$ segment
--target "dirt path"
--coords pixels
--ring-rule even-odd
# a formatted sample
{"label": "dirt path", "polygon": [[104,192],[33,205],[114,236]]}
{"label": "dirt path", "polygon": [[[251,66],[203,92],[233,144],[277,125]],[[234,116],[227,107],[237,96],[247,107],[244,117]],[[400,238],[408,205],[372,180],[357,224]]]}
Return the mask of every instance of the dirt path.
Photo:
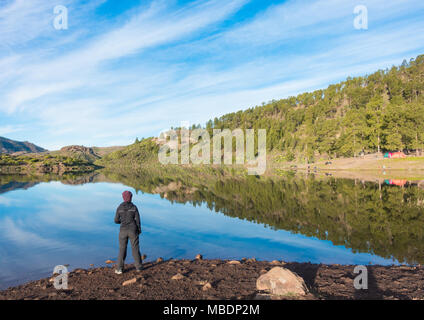
{"label": "dirt path", "polygon": [[[127,267],[127,271],[120,275],[115,275],[113,267],[92,268],[87,270],[79,269],[75,270],[69,274],[69,290],[56,290],[48,278],[0,291],[0,300],[17,299],[37,300],[42,299],[58,299],[62,300],[85,299],[137,299],[183,299],[252,299],[259,298],[256,288],[256,280],[262,274],[276,266],[282,266],[300,275],[305,281],[311,293],[301,299],[420,299],[424,299],[424,267],[392,266],[368,266],[369,284],[368,290],[354,290],[353,281],[357,274],[353,273],[354,266],[329,265],[322,265],[303,263],[265,262],[261,261],[243,260],[238,264],[230,264],[226,261],[218,260],[171,260],[144,264],[144,270],[138,273],[132,265]],[[134,282],[127,285],[122,284],[129,279]],[[178,274],[182,276],[177,280],[171,279]]]}
{"label": "dirt path", "polygon": [[424,157],[415,157],[411,156],[404,159],[386,159],[381,156],[373,155],[368,155],[364,157],[348,158],[341,158],[329,160],[323,160],[310,164],[284,162],[286,163],[272,163],[269,172],[273,174],[288,170],[295,171],[301,174],[310,174],[326,176],[333,176],[339,178],[355,179],[364,181],[383,182],[390,179],[395,180],[424,181]]}

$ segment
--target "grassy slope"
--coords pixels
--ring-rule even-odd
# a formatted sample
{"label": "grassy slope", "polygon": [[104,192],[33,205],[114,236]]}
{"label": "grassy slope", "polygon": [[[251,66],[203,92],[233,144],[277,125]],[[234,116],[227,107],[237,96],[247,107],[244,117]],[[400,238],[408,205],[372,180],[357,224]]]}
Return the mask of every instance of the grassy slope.
{"label": "grassy slope", "polygon": [[50,173],[59,174],[83,172],[87,172],[95,170],[97,167],[88,161],[60,155],[42,154],[37,154],[14,156],[3,154],[0,157],[0,174],[43,174]]}

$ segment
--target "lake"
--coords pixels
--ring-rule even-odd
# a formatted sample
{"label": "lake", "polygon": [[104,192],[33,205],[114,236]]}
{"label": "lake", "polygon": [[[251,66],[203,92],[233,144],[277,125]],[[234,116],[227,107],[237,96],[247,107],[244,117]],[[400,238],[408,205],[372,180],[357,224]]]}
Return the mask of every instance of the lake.
{"label": "lake", "polygon": [[[215,181],[203,187],[199,185],[189,192],[166,188],[159,194],[143,192],[125,179],[91,179],[40,182],[35,179],[25,179],[21,177],[0,178],[0,289],[51,275],[55,265],[69,265],[69,269],[103,266],[108,259],[115,260],[117,256],[119,226],[113,222],[116,208],[121,202],[121,194],[125,189],[134,192],[133,200],[139,209],[142,221],[141,251],[150,261],[160,257],[193,259],[198,252],[206,258],[238,259],[253,257],[259,260],[277,260],[320,263],[359,264],[412,264],[423,263],[424,229],[424,190],[414,184],[398,185],[367,183],[341,179],[323,179],[290,177],[275,181],[250,178],[246,180]],[[129,249],[127,263],[133,262]]]}

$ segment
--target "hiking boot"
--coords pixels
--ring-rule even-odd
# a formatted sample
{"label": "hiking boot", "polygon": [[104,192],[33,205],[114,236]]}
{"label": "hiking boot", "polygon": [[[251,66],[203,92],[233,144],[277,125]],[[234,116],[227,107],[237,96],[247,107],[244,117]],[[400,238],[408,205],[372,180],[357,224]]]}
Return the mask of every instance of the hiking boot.
{"label": "hiking boot", "polygon": [[120,275],[124,272],[120,269],[117,269],[116,271],[115,269],[115,274],[118,274]]}

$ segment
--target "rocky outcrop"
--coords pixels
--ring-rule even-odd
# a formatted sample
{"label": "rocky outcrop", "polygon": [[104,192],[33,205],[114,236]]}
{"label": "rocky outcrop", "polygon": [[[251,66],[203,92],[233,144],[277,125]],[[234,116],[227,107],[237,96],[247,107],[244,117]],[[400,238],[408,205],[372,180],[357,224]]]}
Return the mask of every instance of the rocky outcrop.
{"label": "rocky outcrop", "polygon": [[74,145],[70,145],[72,146],[68,146],[61,148],[59,152],[64,155],[73,157],[74,158],[84,160],[91,162],[93,162],[101,158],[94,150],[93,148],[82,146]]}

